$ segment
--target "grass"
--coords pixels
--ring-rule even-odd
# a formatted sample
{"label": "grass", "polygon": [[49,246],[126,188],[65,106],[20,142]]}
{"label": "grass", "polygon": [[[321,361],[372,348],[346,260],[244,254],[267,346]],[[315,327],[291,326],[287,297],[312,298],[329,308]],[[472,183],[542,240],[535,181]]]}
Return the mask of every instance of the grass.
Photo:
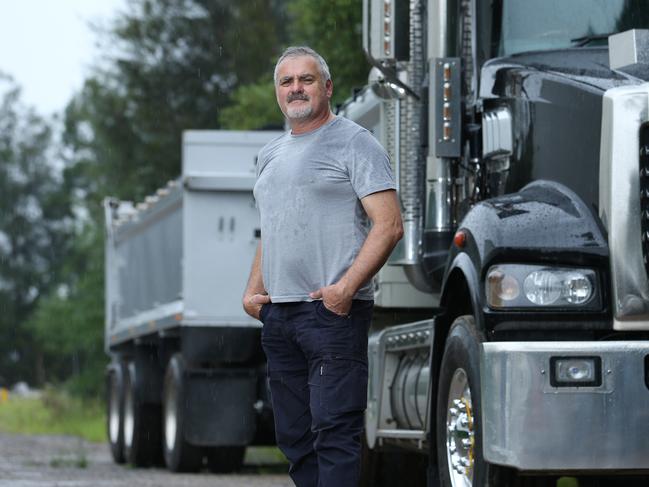
{"label": "grass", "polygon": [[254,465],[261,465],[279,463],[288,463],[285,457],[277,447],[269,446],[255,446],[246,448],[246,454],[245,459],[247,464]]}
{"label": "grass", "polygon": [[557,482],[557,487],[578,487],[579,485],[578,480],[572,477],[561,477]]}
{"label": "grass", "polygon": [[88,467],[88,461],[83,452],[73,458],[55,457],[49,462],[50,467],[55,468],[77,468],[84,469]]}
{"label": "grass", "polygon": [[65,393],[52,388],[46,389],[39,398],[25,398],[9,395],[8,399],[0,404],[0,431],[5,433],[68,435],[77,436],[93,442],[102,442],[106,441],[105,422],[105,417],[102,404],[98,401],[90,402],[71,397]]}

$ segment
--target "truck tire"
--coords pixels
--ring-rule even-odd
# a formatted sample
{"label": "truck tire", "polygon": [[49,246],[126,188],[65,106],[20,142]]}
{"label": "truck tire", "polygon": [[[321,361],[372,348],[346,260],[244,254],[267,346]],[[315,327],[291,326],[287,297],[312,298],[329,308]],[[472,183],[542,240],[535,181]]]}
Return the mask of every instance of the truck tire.
{"label": "truck tire", "polygon": [[446,342],[440,370],[436,414],[436,426],[437,436],[436,443],[441,487],[489,487],[493,486],[504,487],[511,485],[510,470],[484,462],[482,447],[481,405],[480,388],[479,359],[480,344],[483,340],[475,326],[473,316],[459,316],[452,325]]}
{"label": "truck tire", "polygon": [[142,373],[137,369],[135,361],[130,361],[126,367],[124,394],[124,417],[123,421],[124,441],[124,453],[127,462],[137,467],[155,465],[159,463],[161,442],[161,421],[160,406],[146,404],[143,397],[143,387],[147,377],[141,377]]}
{"label": "truck tire", "polygon": [[106,419],[107,435],[112,456],[115,463],[120,464],[125,464],[123,418],[124,420],[124,366],[119,362],[118,364],[109,368],[106,378],[106,400],[107,414]]}
{"label": "truck tire", "polygon": [[229,447],[213,447],[206,449],[207,457],[207,465],[209,470],[213,473],[231,473],[240,470],[243,463],[245,452],[245,447],[241,446]]}
{"label": "truck tire", "polygon": [[201,448],[190,444],[184,438],[184,408],[185,370],[184,361],[181,354],[177,353],[169,361],[164,379],[163,406],[163,419],[164,431],[163,450],[165,463],[168,469],[175,472],[195,472],[201,468],[203,457]]}

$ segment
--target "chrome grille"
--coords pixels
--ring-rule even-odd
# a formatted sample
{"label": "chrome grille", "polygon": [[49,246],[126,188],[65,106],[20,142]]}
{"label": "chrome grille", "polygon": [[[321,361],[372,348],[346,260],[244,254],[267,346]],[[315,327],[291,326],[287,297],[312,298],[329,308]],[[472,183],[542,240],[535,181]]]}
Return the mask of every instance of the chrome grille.
{"label": "chrome grille", "polygon": [[642,248],[644,267],[649,278],[649,123],[645,123],[640,127],[639,140],[639,155],[640,177],[640,200],[641,222],[641,230]]}

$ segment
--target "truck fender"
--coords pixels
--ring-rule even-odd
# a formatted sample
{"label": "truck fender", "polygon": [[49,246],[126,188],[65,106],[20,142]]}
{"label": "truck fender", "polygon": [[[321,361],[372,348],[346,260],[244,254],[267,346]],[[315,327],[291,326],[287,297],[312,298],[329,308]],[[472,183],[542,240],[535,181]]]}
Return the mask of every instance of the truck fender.
{"label": "truck fender", "polygon": [[448,319],[447,328],[449,328],[454,318],[463,314],[469,314],[474,315],[478,328],[482,330],[480,314],[475,312],[482,306],[480,279],[479,269],[469,253],[465,252],[458,252],[453,258],[448,267],[443,283],[442,292],[440,300],[441,305],[445,311],[444,316],[448,315]]}
{"label": "truck fender", "polygon": [[456,294],[461,277],[464,281],[472,310],[463,309],[461,314],[474,314],[477,328],[484,331],[484,323],[480,311],[486,305],[484,301],[484,279],[487,271],[491,265],[503,262],[533,263],[576,266],[605,267],[608,262],[608,245],[605,231],[599,218],[593,210],[588,207],[578,195],[562,184],[550,181],[539,180],[529,184],[517,192],[483,201],[472,208],[457,228],[466,235],[464,246],[452,245],[442,286],[441,301],[451,321],[460,314],[452,312],[458,299],[466,301],[467,296],[460,298]]}

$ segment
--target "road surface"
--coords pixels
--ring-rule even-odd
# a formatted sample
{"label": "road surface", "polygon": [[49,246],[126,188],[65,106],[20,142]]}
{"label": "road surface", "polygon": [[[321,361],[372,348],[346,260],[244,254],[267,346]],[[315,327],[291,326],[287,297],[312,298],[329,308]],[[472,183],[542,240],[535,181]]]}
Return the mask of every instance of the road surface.
{"label": "road surface", "polygon": [[90,443],[75,437],[63,436],[26,436],[0,433],[0,487],[209,487],[294,487],[286,473],[286,466],[278,463],[272,455],[264,454],[263,450],[252,449],[247,455],[243,470],[240,474],[222,475],[210,474],[206,472],[197,474],[173,474],[161,468],[136,469],[128,466],[113,464],[107,444]]}

